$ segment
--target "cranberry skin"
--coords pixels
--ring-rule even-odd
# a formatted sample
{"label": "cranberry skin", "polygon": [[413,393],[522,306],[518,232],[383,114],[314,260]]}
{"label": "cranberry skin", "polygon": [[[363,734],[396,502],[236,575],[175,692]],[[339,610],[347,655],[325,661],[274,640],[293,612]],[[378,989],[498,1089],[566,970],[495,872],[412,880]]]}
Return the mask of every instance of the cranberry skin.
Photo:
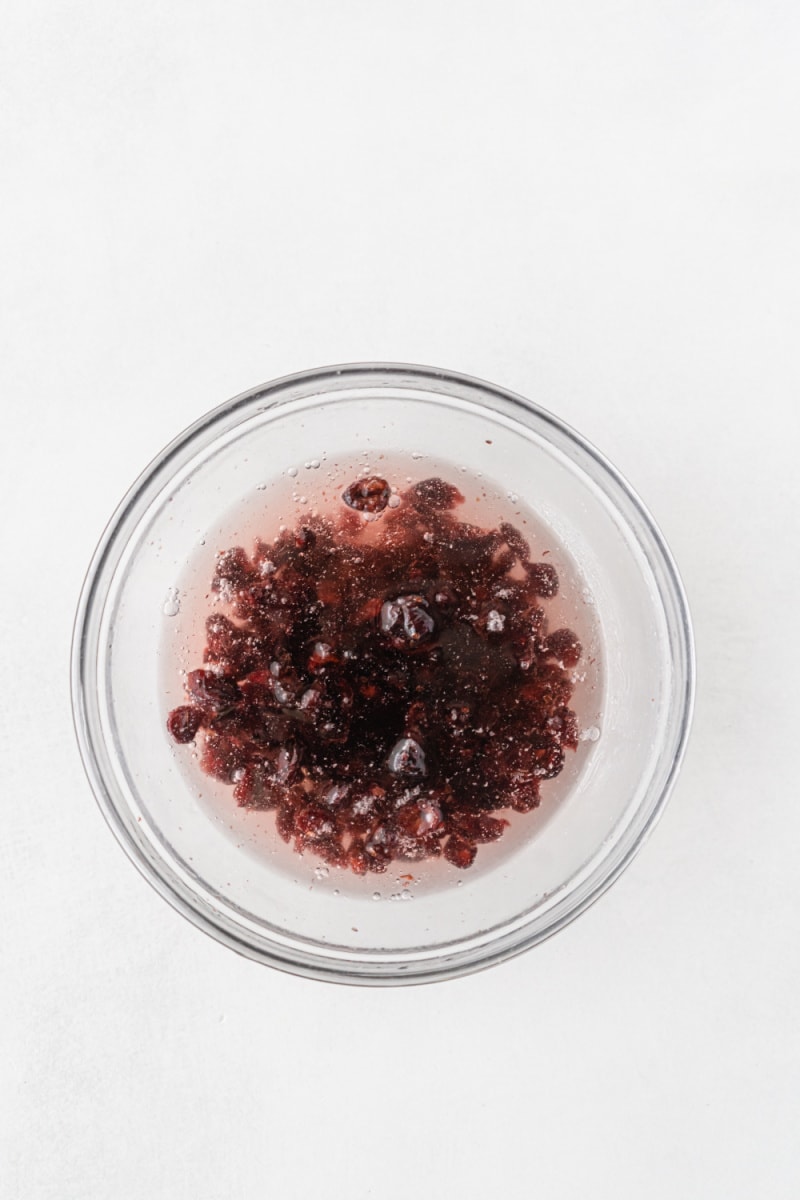
{"label": "cranberry skin", "polygon": [[170,712],[167,721],[167,729],[174,740],[180,744],[186,744],[193,741],[204,720],[204,714],[201,709],[193,705],[184,705],[176,708]]}
{"label": "cranberry skin", "polygon": [[535,594],[543,598],[551,598],[557,594],[559,586],[558,574],[552,564],[541,562],[526,564],[526,571],[532,587]]}
{"label": "cranberry skin", "polygon": [[566,668],[571,668],[576,666],[582,655],[582,647],[578,638],[570,629],[559,629],[548,635],[544,642],[544,651],[547,656],[555,658]]}
{"label": "cranberry skin", "polygon": [[389,502],[391,491],[386,480],[378,476],[372,476],[354,481],[342,494],[342,498],[349,507],[359,512],[378,513],[384,510]]}
{"label": "cranberry skin", "polygon": [[425,598],[418,595],[402,595],[384,603],[380,611],[380,629],[395,649],[415,649],[430,642],[436,635],[436,623]]}
{"label": "cranberry skin", "polygon": [[444,857],[453,865],[460,869],[467,869],[473,864],[477,851],[476,846],[458,834],[453,832],[447,840],[444,846]]}
{"label": "cranberry skin", "polygon": [[437,477],[433,477],[417,483],[411,490],[412,501],[417,509],[421,512],[435,512],[449,510],[464,502],[464,498],[460,491],[454,486]]}

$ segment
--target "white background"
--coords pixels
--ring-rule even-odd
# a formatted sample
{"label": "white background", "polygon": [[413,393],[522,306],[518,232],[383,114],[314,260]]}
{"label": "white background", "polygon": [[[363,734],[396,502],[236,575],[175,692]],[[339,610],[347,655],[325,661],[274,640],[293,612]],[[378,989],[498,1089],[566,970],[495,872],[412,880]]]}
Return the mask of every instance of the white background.
{"label": "white background", "polygon": [[[798,784],[798,400],[800,396],[800,11],[795,1],[628,0],[213,2],[12,0],[3,7],[0,73],[2,203],[0,517],[2,540],[0,1182],[2,1200],[349,1198],[793,1198],[800,1194],[800,788]],[[189,926],[146,886],[111,838],[85,782],[72,736],[68,689],[68,641],[81,578],[105,520],[132,479],[165,442],[203,411],[252,384],[309,366],[364,359],[418,361],[476,374],[525,393],[580,429],[623,469],[660,521],[685,577],[698,638],[699,690],[695,728],[684,770],[662,822],[626,876],[590,911],[548,943],[500,968],[450,984],[387,992],[298,981],[239,958]]]}

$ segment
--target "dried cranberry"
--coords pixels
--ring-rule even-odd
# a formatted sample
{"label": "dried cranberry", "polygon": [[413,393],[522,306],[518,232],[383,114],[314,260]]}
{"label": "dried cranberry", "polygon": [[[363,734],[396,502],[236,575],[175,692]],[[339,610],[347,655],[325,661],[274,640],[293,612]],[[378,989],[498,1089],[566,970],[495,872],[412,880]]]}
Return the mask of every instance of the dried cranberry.
{"label": "dried cranberry", "polygon": [[299,810],[296,802],[292,798],[287,798],[279,807],[276,819],[276,828],[279,835],[285,842],[289,841],[294,832],[296,816]]}
{"label": "dried cranberry", "polygon": [[538,806],[540,802],[539,782],[536,777],[519,772],[513,773],[505,791],[509,806],[515,811],[522,813],[530,812]]}
{"label": "dried cranberry", "polygon": [[205,743],[201,758],[201,765],[205,773],[223,782],[230,783],[234,781],[237,770],[244,766],[248,754],[241,740],[227,735],[208,732],[205,738]]}
{"label": "dried cranberry", "polygon": [[559,774],[563,766],[564,758],[563,748],[556,742],[542,739],[541,744],[532,746],[531,753],[534,774],[538,777],[544,779],[552,778]]}
{"label": "dried cranberry", "polygon": [[264,767],[255,764],[243,767],[241,775],[237,780],[234,789],[234,798],[239,806],[248,808],[265,809],[273,808],[280,794],[280,790],[272,779],[268,776]]}
{"label": "dried cranberry", "polygon": [[237,703],[241,696],[235,680],[208,670],[199,669],[188,673],[186,684],[188,693],[204,711],[215,714]]}
{"label": "dried cranberry", "polygon": [[550,564],[542,562],[526,563],[526,570],[531,584],[536,595],[545,598],[551,598],[557,594],[559,585],[558,575],[554,567]]}
{"label": "dried cranberry", "polygon": [[463,813],[458,813],[451,816],[451,827],[460,835],[472,842],[479,843],[489,843],[499,839],[508,825],[508,821],[492,817],[485,814]]}
{"label": "dried cranberry", "polygon": [[530,555],[530,550],[528,542],[516,527],[504,521],[498,528],[505,540],[507,545],[517,559],[526,563]]}
{"label": "dried cranberry", "polygon": [[176,708],[170,712],[167,721],[167,727],[170,734],[175,741],[182,744],[192,742],[202,724],[204,716],[202,709],[192,705],[184,705]]}
{"label": "dried cranberry", "polygon": [[572,668],[579,662],[582,654],[582,647],[580,641],[572,631],[564,628],[559,629],[548,635],[544,642],[544,651],[546,655],[555,658],[565,667]]}
{"label": "dried cranberry", "polygon": [[344,867],[348,865],[348,854],[334,836],[317,839],[312,846],[313,852],[325,862],[334,867]]}
{"label": "dried cranberry", "polygon": [[330,837],[335,829],[329,814],[319,807],[309,804],[299,810],[294,821],[294,832],[302,845],[324,838]]}
{"label": "dried cranberry", "polygon": [[444,857],[452,864],[460,869],[465,869],[471,866],[476,856],[477,850],[476,846],[458,834],[453,832],[448,838],[444,845]]}
{"label": "dried cranberry", "polygon": [[370,477],[354,481],[343,493],[342,498],[349,507],[361,512],[376,513],[383,511],[386,507],[390,498],[391,490],[386,480],[377,476]]}
{"label": "dried cranberry", "polygon": [[253,572],[252,564],[243,548],[236,547],[221,553],[218,557],[212,584],[212,588],[216,591],[224,593],[239,590],[251,579]]}
{"label": "dried cranberry", "polygon": [[398,824],[403,831],[415,838],[421,838],[438,830],[442,827],[443,820],[441,808],[435,800],[427,798],[416,802],[406,804],[398,812],[396,818]]}
{"label": "dried cranberry", "polygon": [[240,630],[222,613],[215,612],[208,617],[205,625],[207,641],[207,648],[217,656],[231,655],[242,636]]}
{"label": "dried cranberry", "polygon": [[411,488],[412,503],[422,512],[442,511],[451,509],[464,502],[464,498],[460,491],[453,485],[437,477],[433,477],[419,482]]}
{"label": "dried cranberry", "polygon": [[354,842],[347,852],[346,859],[347,865],[351,871],[357,875],[362,875],[366,874],[370,867],[370,861],[368,856],[362,845]]}

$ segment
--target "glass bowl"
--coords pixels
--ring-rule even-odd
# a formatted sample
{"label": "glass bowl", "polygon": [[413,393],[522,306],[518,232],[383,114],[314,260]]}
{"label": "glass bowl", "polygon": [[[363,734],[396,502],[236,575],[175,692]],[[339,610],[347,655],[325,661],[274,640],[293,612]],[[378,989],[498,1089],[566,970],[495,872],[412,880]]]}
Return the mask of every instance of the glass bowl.
{"label": "glass bowl", "polygon": [[[94,555],[79,603],[72,658],[74,719],[84,764],[104,816],[132,861],[164,898],[200,928],[244,955],[297,974],[340,982],[384,985],[445,979],[494,964],[540,942],[578,915],[607,888],[631,860],[661,812],[677,774],[690,726],[694,681],[693,645],[686,600],[673,560],[652,518],[620,474],[585,440],[539,406],[502,388],[451,372],[397,364],[364,364],[314,370],[260,386],[216,408],[175,439],[145,470],[117,509]],[[281,847],[260,824],[274,814],[243,814],[230,799],[213,795],[213,786],[165,732],[166,711],[181,700],[173,652],[181,605],[191,603],[192,580],[185,573],[203,543],[210,552],[230,546],[231,518],[273,479],[294,477],[298,490],[309,467],[340,457],[375,461],[382,454],[412,455],[424,478],[439,461],[498,484],[510,500],[530,506],[577,569],[596,671],[581,717],[583,733],[579,748],[535,812],[519,818],[506,837],[482,850],[470,871],[412,864],[413,884],[404,881],[400,864],[363,880]]]}

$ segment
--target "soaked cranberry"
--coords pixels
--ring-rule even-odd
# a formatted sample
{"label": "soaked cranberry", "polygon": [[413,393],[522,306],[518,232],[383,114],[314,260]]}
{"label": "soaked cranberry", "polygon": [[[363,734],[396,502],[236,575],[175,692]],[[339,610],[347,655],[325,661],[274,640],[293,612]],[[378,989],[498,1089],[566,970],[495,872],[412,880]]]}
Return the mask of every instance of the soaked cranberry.
{"label": "soaked cranberry", "polygon": [[417,509],[422,512],[440,511],[449,510],[464,502],[464,498],[460,491],[453,485],[440,478],[436,477],[424,480],[413,486],[411,490],[412,501]]}
{"label": "soaked cranberry", "polygon": [[499,529],[509,549],[521,562],[527,562],[530,555],[530,549],[527,541],[516,527],[508,523],[501,523]]}
{"label": "soaked cranberry", "polygon": [[295,818],[293,829],[298,840],[301,845],[321,839],[330,837],[334,831],[334,825],[329,813],[313,804],[309,804],[299,810]]}
{"label": "soaked cranberry", "polygon": [[235,680],[208,670],[194,670],[187,675],[186,689],[189,694],[204,711],[215,714],[237,703],[240,698],[240,693]]}
{"label": "soaked cranberry", "polygon": [[461,869],[465,869],[471,866],[477,854],[477,847],[457,833],[452,833],[444,846],[444,857],[455,866]]}
{"label": "soaked cranberry", "polygon": [[510,807],[516,812],[527,813],[538,807],[540,800],[540,795],[538,779],[532,775],[528,775],[521,773],[513,773],[510,781],[506,788],[506,794],[508,798]]}
{"label": "soaked cranberry", "polygon": [[401,829],[414,838],[420,839],[442,828],[443,822],[442,810],[438,803],[431,799],[424,799],[414,803],[407,804],[400,809],[397,815],[397,822]]}
{"label": "soaked cranberry", "polygon": [[346,853],[346,864],[352,872],[358,875],[365,875],[369,869],[369,858],[362,845],[354,843]]}
{"label": "soaked cranberry", "polygon": [[293,799],[288,798],[281,803],[278,811],[276,821],[276,828],[279,835],[285,842],[288,842],[294,833],[295,821],[298,810],[298,805]]}
{"label": "soaked cranberry", "polygon": [[551,656],[556,659],[565,667],[575,667],[580,660],[582,653],[582,647],[580,641],[570,629],[559,629],[548,635],[544,641],[544,648],[546,655]]}
{"label": "soaked cranberry", "polygon": [[550,564],[542,562],[526,564],[526,570],[535,594],[544,598],[550,598],[556,595],[558,591],[559,583],[557,572]]}
{"label": "soaked cranberry", "polygon": [[169,715],[167,722],[168,730],[175,741],[184,744],[193,741],[203,721],[204,714],[200,708],[192,705],[184,705],[176,708]]}
{"label": "soaked cranberry", "polygon": [[234,782],[237,771],[245,765],[247,753],[244,743],[238,738],[210,731],[206,735],[201,761],[201,765],[206,774],[227,783]]}
{"label": "soaked cranberry", "polygon": [[494,818],[485,814],[459,813],[452,814],[451,826],[456,832],[472,842],[479,843],[486,843],[499,840],[508,824],[507,820]]}
{"label": "soaked cranberry", "polygon": [[280,797],[280,787],[261,764],[252,764],[241,769],[241,774],[237,779],[234,788],[234,798],[239,806],[248,808],[265,809],[273,808]]}
{"label": "soaked cranberry", "polygon": [[378,513],[385,509],[390,498],[391,492],[389,485],[385,479],[377,476],[372,476],[367,478],[354,481],[344,492],[342,497],[345,503],[351,508],[361,512]]}
{"label": "soaked cranberry", "polygon": [[212,587],[215,591],[228,592],[241,589],[252,578],[253,570],[249,559],[243,548],[236,547],[219,554],[212,583]]}
{"label": "soaked cranberry", "polygon": [[[252,560],[241,546],[218,555],[212,585],[218,604],[206,620],[205,667],[186,675],[187,703],[170,712],[166,727],[176,743],[198,742],[201,770],[232,788],[234,802],[248,810],[275,810],[276,833],[296,850],[358,875],[385,872],[391,864],[440,857],[461,870],[472,866],[479,846],[500,839],[509,823],[501,812],[529,813],[539,805],[542,785],[561,771],[566,751],[579,746],[578,720],[570,706],[574,682],[569,672],[581,658],[580,641],[568,628],[548,632],[547,611],[537,601],[557,594],[559,576],[548,562],[532,562],[526,537],[509,522],[490,530],[458,521],[452,510],[464,500],[457,487],[437,477],[407,488],[397,508],[389,508],[388,481],[375,476],[351,483],[336,521],[311,515],[305,523],[255,547]],[[386,510],[379,527],[366,525],[358,514]]]}

